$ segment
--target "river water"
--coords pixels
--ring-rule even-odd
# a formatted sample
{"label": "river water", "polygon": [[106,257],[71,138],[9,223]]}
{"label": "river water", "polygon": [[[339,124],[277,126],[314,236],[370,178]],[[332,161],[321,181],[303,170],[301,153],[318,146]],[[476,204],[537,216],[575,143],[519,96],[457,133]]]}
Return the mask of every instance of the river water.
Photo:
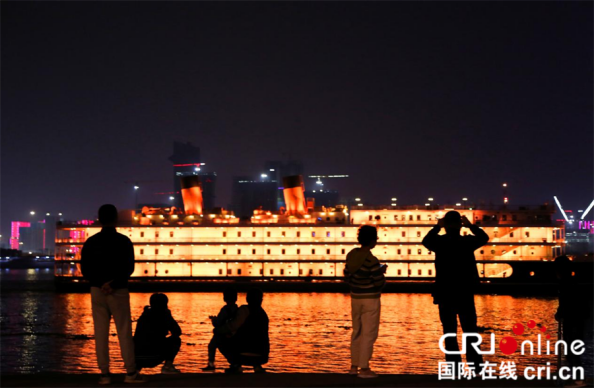
{"label": "river water", "polygon": [[[75,293],[55,293],[52,286],[53,274],[50,270],[39,269],[9,270],[0,270],[2,286],[1,309],[1,373],[28,373],[51,372],[97,373],[94,348],[90,295]],[[351,329],[349,295],[330,293],[265,293],[263,306],[270,318],[271,356],[266,368],[275,372],[345,372],[349,367],[349,349]],[[432,296],[425,294],[401,293],[383,295],[380,334],[375,346],[371,367],[381,373],[406,374],[437,374],[438,361],[443,361],[443,355],[437,345],[442,333],[436,306],[432,304]],[[476,295],[478,322],[483,329],[484,342],[489,340],[490,332],[496,335],[496,353],[484,358],[499,365],[503,361],[514,361],[520,371],[529,366],[556,365],[556,355],[546,355],[545,345],[541,355],[522,355],[518,352],[508,356],[499,351],[499,341],[506,336],[514,337],[520,343],[526,340],[536,342],[540,327],[545,327],[552,344],[557,338],[557,325],[553,317],[558,305],[556,298],[538,297],[519,297],[499,295]],[[208,344],[213,329],[207,316],[218,313],[223,304],[222,295],[217,293],[168,293],[170,309],[182,328],[182,348],[175,361],[182,372],[197,372],[206,365]],[[150,293],[131,293],[131,304],[133,320],[139,317],[149,299]],[[118,348],[113,323],[110,341],[112,361],[112,372],[124,372]],[[590,332],[588,343],[589,348],[583,359],[590,376],[592,365],[592,337]],[[515,335],[511,329],[515,323],[523,323],[527,330],[521,335]],[[217,365],[223,367],[227,365],[222,356],[217,353]],[[538,323],[536,328],[530,330],[526,325],[531,319]],[[238,304],[245,304],[245,294],[240,294]],[[145,373],[157,373],[161,369],[155,368]]]}

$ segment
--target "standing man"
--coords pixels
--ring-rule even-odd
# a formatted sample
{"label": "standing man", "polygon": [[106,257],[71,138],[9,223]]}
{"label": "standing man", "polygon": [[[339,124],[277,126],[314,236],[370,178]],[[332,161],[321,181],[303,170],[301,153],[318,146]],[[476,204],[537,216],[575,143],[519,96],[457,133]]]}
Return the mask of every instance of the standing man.
{"label": "standing man", "polygon": [[362,244],[360,248],[355,248],[347,254],[345,272],[346,279],[350,287],[352,312],[351,363],[351,370],[347,373],[363,378],[374,378],[379,376],[369,368],[369,364],[373,351],[374,344],[378,336],[381,310],[381,291],[385,283],[386,265],[380,265],[379,261],[371,252],[378,240],[377,230],[374,226],[362,225],[358,232],[358,242]]}
{"label": "standing man", "polygon": [[[439,307],[439,314],[444,334],[457,332],[457,320],[459,316],[462,331],[477,333],[477,318],[474,300],[474,293],[479,282],[479,278],[474,251],[488,243],[489,237],[480,227],[472,224],[466,217],[462,217],[457,211],[448,211],[443,219],[439,219],[437,225],[429,231],[423,240],[423,245],[429,250],[435,252],[436,279],[433,292],[434,301]],[[466,346],[467,362],[473,362],[476,367],[483,362],[482,356],[469,344],[473,341],[467,341]],[[458,351],[459,349],[456,337],[448,337],[445,341],[445,346],[448,351]],[[446,355],[446,361],[460,363],[461,355]],[[469,228],[473,235],[461,236],[460,231],[462,226]],[[445,230],[445,235],[439,235],[442,226]]]}
{"label": "standing man", "polygon": [[99,384],[111,384],[111,377],[109,371],[109,333],[111,317],[113,316],[115,323],[122,356],[127,373],[124,382],[129,383],[138,383],[146,381],[136,370],[132,332],[128,280],[134,269],[134,252],[132,243],[129,238],[117,232],[116,227],[118,217],[117,208],[109,203],[100,207],[98,214],[99,221],[103,227],[101,231],[87,240],[84,245],[81,254],[81,268],[83,275],[90,283],[95,342],[98,365],[101,372]]}

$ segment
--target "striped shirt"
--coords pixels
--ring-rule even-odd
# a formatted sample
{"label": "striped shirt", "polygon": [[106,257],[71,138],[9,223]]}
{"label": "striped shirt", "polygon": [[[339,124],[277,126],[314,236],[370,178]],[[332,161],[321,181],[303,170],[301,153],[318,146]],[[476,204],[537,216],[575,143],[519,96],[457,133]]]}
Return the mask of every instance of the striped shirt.
{"label": "striped shirt", "polygon": [[352,298],[359,299],[372,299],[381,297],[381,291],[385,283],[385,279],[384,272],[377,258],[369,250],[362,250],[356,247],[347,254],[345,270],[345,279],[349,284]]}

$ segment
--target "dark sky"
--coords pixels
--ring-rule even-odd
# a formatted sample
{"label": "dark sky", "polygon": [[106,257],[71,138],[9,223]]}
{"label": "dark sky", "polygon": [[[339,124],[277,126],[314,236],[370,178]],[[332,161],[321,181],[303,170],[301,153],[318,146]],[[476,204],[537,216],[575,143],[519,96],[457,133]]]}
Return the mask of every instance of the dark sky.
{"label": "dark sky", "polygon": [[264,161],[289,156],[304,161],[307,173],[351,174],[349,193],[370,202],[387,203],[393,195],[403,204],[424,203],[429,195],[442,202],[463,197],[500,203],[502,182],[509,182],[511,204],[540,204],[557,194],[567,209],[584,209],[593,198],[593,6],[591,2],[328,2],[324,3],[86,2],[2,2],[2,230],[6,236],[8,221],[29,219],[29,211],[63,213],[70,219],[94,216],[97,206],[108,201],[125,208],[134,205],[132,182],[141,181],[140,201],[150,199],[149,193],[172,190],[170,156],[174,139],[199,145],[208,168],[219,173],[218,203],[225,206],[229,201],[233,175],[260,174]]}

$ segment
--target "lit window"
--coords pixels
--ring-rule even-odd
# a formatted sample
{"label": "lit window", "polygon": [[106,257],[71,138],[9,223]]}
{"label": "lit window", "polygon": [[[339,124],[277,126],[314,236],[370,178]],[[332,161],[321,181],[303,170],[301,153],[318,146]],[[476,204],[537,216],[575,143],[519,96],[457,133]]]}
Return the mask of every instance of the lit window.
{"label": "lit window", "polygon": [[159,249],[155,249],[155,255],[158,255],[159,251]]}
{"label": "lit window", "polygon": [[419,254],[417,255],[421,255],[421,249],[418,249],[417,253]]}
{"label": "lit window", "polygon": [[241,231],[238,231],[237,233],[237,237],[241,237]]}
{"label": "lit window", "polygon": [[141,231],[140,233],[140,237],[143,238],[144,236],[144,232]]}
{"label": "lit window", "polygon": [[326,232],[326,237],[331,237],[331,232]]}
{"label": "lit window", "polygon": [[286,237],[286,232],[284,231],[281,233],[282,237]]}
{"label": "lit window", "polygon": [[254,230],[252,233],[252,237],[256,237],[256,233]]}
{"label": "lit window", "polygon": [[155,238],[159,238],[159,233],[157,230],[155,233]]}
{"label": "lit window", "polygon": [[271,233],[269,230],[267,233],[267,237],[271,237]]}
{"label": "lit window", "polygon": [[526,231],[528,232],[525,232],[525,237],[529,238],[530,236],[530,232]]}
{"label": "lit window", "polygon": [[345,231],[342,231],[341,233],[341,237],[345,237],[346,233],[345,235]]}
{"label": "lit window", "polygon": [[300,249],[297,249],[296,253],[299,255],[300,253]]}
{"label": "lit window", "polygon": [[315,231],[311,233],[312,237],[315,237],[316,235]]}
{"label": "lit window", "polygon": [[227,232],[225,231],[223,231],[223,237],[227,237]]}
{"label": "lit window", "polygon": [[170,231],[169,235],[171,236],[169,237],[174,237],[174,232],[172,231]]}
{"label": "lit window", "polygon": [[406,232],[404,231],[401,232],[402,237],[406,237]]}
{"label": "lit window", "polygon": [[297,233],[297,237],[300,237],[301,236],[301,232],[299,230]]}
{"label": "lit window", "polygon": [[416,235],[417,233],[417,237],[421,237],[421,232],[419,231],[417,231]]}
{"label": "lit window", "polygon": [[169,252],[170,255],[173,255],[174,251],[173,249],[170,249]]}
{"label": "lit window", "polygon": [[303,269],[299,269],[299,275],[303,275]]}
{"label": "lit window", "polygon": [[227,275],[231,275],[232,273],[232,269],[227,269]]}

